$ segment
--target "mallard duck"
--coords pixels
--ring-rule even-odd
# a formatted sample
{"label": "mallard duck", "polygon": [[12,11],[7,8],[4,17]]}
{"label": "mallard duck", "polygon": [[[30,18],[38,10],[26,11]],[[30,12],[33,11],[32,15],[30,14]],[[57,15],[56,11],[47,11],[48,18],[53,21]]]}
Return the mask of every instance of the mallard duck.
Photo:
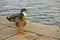
{"label": "mallard duck", "polygon": [[21,9],[20,13],[14,16],[7,17],[7,18],[10,22],[13,18],[15,24],[17,28],[17,33],[15,34],[20,34],[24,35],[25,34],[24,29],[26,25],[26,21],[27,15],[26,16],[27,11],[28,10],[24,8],[22,9]]}
{"label": "mallard duck", "polygon": [[17,19],[15,22],[16,25],[18,29],[16,30],[18,30],[17,34],[22,33],[20,34],[25,34],[24,29],[26,25],[26,20],[25,22],[27,15],[26,17],[27,9],[21,9],[21,13],[18,15],[16,19]]}

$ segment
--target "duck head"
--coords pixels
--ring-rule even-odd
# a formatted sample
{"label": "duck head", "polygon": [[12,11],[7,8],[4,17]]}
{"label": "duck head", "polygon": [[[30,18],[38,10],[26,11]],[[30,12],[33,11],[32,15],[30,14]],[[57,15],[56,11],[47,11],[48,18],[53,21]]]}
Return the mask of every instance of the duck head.
{"label": "duck head", "polygon": [[27,9],[23,8],[22,10],[21,8],[21,13],[28,13]]}

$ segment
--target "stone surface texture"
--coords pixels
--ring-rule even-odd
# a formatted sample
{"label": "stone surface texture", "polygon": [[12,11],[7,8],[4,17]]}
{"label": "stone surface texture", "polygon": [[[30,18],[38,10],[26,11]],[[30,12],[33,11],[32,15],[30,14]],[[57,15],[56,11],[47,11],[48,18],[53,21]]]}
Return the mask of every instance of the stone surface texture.
{"label": "stone surface texture", "polygon": [[38,23],[30,22],[31,21],[26,21],[27,23],[25,30],[26,31],[26,35],[19,35],[21,34],[17,35],[16,36],[17,29],[14,23],[13,22],[9,22],[6,18],[6,16],[0,16],[0,40],[60,40],[60,27],[55,27],[42,24]]}

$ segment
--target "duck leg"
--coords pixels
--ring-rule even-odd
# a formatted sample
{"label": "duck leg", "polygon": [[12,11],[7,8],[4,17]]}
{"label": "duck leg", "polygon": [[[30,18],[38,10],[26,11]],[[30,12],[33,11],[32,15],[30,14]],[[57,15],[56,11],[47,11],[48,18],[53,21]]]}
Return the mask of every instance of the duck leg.
{"label": "duck leg", "polygon": [[24,27],[20,28],[22,27],[18,28],[17,29],[17,30],[16,34],[20,35],[18,34],[24,35],[27,33],[24,31]]}
{"label": "duck leg", "polygon": [[20,34],[21,32],[19,28],[17,28],[17,30],[16,34]]}
{"label": "duck leg", "polygon": [[19,34],[24,35],[26,34],[24,30],[25,26],[26,26],[26,22],[23,20],[18,20],[16,23],[17,28],[18,32],[15,34]]}
{"label": "duck leg", "polygon": [[23,30],[25,29],[23,27],[21,30],[21,35],[25,35],[27,33]]}

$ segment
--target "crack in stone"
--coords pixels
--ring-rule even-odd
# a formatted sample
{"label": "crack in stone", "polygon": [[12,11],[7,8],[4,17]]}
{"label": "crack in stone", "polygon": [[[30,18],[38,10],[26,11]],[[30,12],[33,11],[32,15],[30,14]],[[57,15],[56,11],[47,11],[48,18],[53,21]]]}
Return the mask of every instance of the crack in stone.
{"label": "crack in stone", "polygon": [[[37,35],[40,37],[40,36],[44,36],[46,35],[41,35],[37,33],[31,31],[25,30],[24,31],[36,34]],[[6,26],[8,25],[3,24],[1,24],[8,27],[3,27],[5,28],[1,29],[2,30],[9,27],[11,28],[15,28],[17,27]],[[6,38],[5,39],[7,39],[15,35],[17,34],[15,34],[11,36]],[[52,38],[60,40],[60,39],[52,37],[50,38]],[[49,37],[48,35],[47,37]],[[36,40],[36,39],[35,38],[35,40]],[[3,40],[4,40],[4,39],[3,39]]]}
{"label": "crack in stone", "polygon": [[[37,33],[30,31],[24,30],[27,32],[33,33],[39,36],[40,38],[40,36],[44,36],[48,37],[50,36],[42,35],[41,35]],[[49,38],[51,38],[60,40],[60,39],[52,37]]]}
{"label": "crack in stone", "polygon": [[6,38],[5,38],[1,40],[5,40],[16,35],[17,34],[14,34]]}
{"label": "crack in stone", "polygon": [[38,37],[33,40],[36,40],[40,37]]}
{"label": "crack in stone", "polygon": [[13,27],[0,23],[0,25],[7,26],[2,29],[0,29],[1,30],[2,30],[9,27],[11,28],[15,28],[17,27]]}
{"label": "crack in stone", "polygon": [[[39,36],[39,37],[34,39],[34,40],[38,39],[40,36],[44,36],[45,35],[41,35],[34,32],[25,30],[27,32],[33,33]],[[7,39],[15,35],[17,34],[15,34],[11,36],[4,39]],[[60,40],[60,39],[52,37],[51,38]],[[11,27],[9,28],[13,28],[15,27]],[[6,28],[8,28],[7,26]],[[49,37],[48,35],[47,37]]]}

